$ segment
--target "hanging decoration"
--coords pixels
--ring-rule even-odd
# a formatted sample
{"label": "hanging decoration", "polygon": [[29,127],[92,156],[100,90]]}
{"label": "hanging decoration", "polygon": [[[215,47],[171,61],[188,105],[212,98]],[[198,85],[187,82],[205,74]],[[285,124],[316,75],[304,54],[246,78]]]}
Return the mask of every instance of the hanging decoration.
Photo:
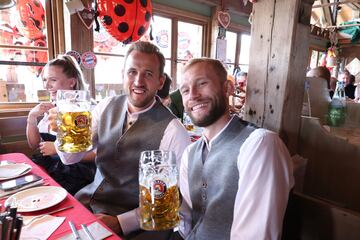
{"label": "hanging decoration", "polygon": [[43,37],[43,32],[45,24],[45,12],[41,2],[37,0],[18,0],[16,6],[19,13],[20,17],[19,31],[28,39],[33,40]]}
{"label": "hanging decoration", "polygon": [[[46,63],[48,60],[47,51],[34,50],[30,50],[28,54],[26,54],[26,60],[29,62],[42,63]],[[35,73],[37,77],[40,76],[41,72],[42,72],[43,66],[29,66],[29,68],[31,71],[31,72]],[[46,42],[42,39],[36,39],[31,45],[38,47],[46,47]]]}
{"label": "hanging decoration", "polygon": [[226,29],[229,26],[231,17],[230,16],[228,12],[224,11],[219,11],[217,17],[218,21],[222,27]]}
{"label": "hanging decoration", "polygon": [[97,63],[97,58],[96,56],[93,52],[89,51],[84,53],[83,53],[81,57],[81,63],[83,67],[87,69],[91,69],[95,68],[95,67]]}
{"label": "hanging decoration", "polygon": [[228,12],[224,8],[223,0],[221,0],[221,11],[218,11],[217,16],[218,24],[219,22],[220,26],[224,28],[225,29],[229,26],[231,18]]}
{"label": "hanging decoration", "polygon": [[94,10],[90,8],[84,8],[83,10],[79,11],[77,11],[77,14],[81,21],[88,30],[90,30],[92,27],[95,17],[95,10]]}
{"label": "hanging decoration", "polygon": [[109,34],[119,41],[125,44],[139,40],[141,36],[145,34],[150,25],[150,21],[152,16],[152,9],[151,0],[96,0],[97,8],[97,14],[102,24]]}
{"label": "hanging decoration", "polygon": [[334,28],[334,30],[330,32],[330,36],[329,37],[331,46],[328,49],[326,57],[326,67],[330,68],[338,66],[337,65],[337,57],[338,53],[337,52],[337,48],[336,46],[338,42],[336,30]]}
{"label": "hanging decoration", "polygon": [[326,61],[326,67],[336,67],[337,65],[337,58],[336,49],[333,45],[333,47],[330,47],[327,52]]}

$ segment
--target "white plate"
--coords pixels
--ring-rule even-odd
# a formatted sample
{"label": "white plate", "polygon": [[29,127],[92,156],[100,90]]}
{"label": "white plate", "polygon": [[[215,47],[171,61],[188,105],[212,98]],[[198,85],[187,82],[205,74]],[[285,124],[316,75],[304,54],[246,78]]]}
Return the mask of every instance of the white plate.
{"label": "white plate", "polygon": [[0,165],[0,180],[5,180],[10,179],[24,175],[29,172],[30,172],[32,168],[31,165],[30,165],[23,163],[18,163],[16,164],[10,164]]}
{"label": "white plate", "polygon": [[59,203],[65,199],[67,195],[67,191],[61,187],[51,186],[40,186],[42,187],[31,188],[17,193],[13,195],[6,200],[5,205],[11,205],[14,200],[17,207],[17,212],[29,212],[42,210],[53,206]]}

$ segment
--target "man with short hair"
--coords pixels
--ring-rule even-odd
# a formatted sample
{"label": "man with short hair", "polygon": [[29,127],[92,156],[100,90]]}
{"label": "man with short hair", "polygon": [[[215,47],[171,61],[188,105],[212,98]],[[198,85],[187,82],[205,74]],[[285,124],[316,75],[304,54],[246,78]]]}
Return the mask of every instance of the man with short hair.
{"label": "man with short hair", "polygon": [[[156,46],[148,42],[137,42],[131,45],[125,57],[125,62],[122,74],[124,85],[125,95],[117,96],[104,100],[97,105],[93,112],[93,144],[97,149],[96,163],[97,171],[93,182],[78,192],[76,196],[81,202],[95,213],[97,217],[101,220],[115,232],[126,236],[127,239],[169,239],[171,231],[146,232],[139,230],[139,187],[138,178],[139,160],[141,151],[158,149],[175,151],[176,159],[180,160],[183,151],[190,142],[189,136],[182,125],[160,101],[156,95],[157,91],[162,88],[164,81],[164,71],[165,60],[163,55]],[[83,153],[73,154],[66,154],[58,151],[64,163],[69,164],[76,163]],[[56,118],[56,113],[52,112],[53,125]]]}
{"label": "man with short hair", "polygon": [[182,208],[180,231],[186,239],[195,240],[229,239],[233,240],[244,239],[248,240],[271,239],[280,239],[283,219],[288,199],[289,192],[293,185],[292,166],[289,154],[285,146],[276,133],[260,128],[229,114],[228,96],[233,93],[233,84],[227,80],[227,73],[220,61],[206,58],[191,59],[183,69],[182,82],[180,89],[183,99],[184,107],[194,124],[203,128],[203,136],[185,150],[181,161],[180,174],[180,188],[184,199]]}
{"label": "man with short hair", "polygon": [[356,86],[354,85],[355,81],[355,76],[350,73],[347,69],[345,69],[339,73],[339,81],[343,81],[345,84],[345,89],[344,87],[346,97],[351,98],[349,99],[354,99],[355,97],[355,92]]}

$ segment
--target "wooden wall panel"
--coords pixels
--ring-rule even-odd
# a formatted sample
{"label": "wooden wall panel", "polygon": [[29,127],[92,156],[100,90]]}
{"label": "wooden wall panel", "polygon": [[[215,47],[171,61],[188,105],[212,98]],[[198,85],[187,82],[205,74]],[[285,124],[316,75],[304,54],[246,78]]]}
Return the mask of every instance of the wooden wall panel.
{"label": "wooden wall panel", "polygon": [[250,51],[250,58],[246,101],[245,118],[259,126],[275,131],[281,134],[289,149],[292,153],[296,152],[296,142],[300,121],[300,114],[302,106],[303,86],[305,78],[309,36],[307,28],[298,22],[300,8],[303,7],[301,0],[287,1],[284,0],[280,1],[268,0],[270,1],[260,1],[254,4],[253,10],[252,39]]}

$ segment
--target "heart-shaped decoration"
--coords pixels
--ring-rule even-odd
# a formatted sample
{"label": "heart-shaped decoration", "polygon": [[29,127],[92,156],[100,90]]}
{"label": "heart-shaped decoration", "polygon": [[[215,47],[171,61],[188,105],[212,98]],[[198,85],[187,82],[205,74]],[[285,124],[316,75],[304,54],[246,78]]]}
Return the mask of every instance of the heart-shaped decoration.
{"label": "heart-shaped decoration", "polygon": [[218,20],[218,21],[222,27],[226,29],[229,25],[230,23],[230,19],[231,19],[229,14],[228,12],[220,11],[219,10],[217,18]]}
{"label": "heart-shaped decoration", "polygon": [[80,19],[86,28],[90,30],[93,24],[95,17],[95,11],[92,9],[86,9],[86,8],[81,11],[77,11],[77,13]]}

